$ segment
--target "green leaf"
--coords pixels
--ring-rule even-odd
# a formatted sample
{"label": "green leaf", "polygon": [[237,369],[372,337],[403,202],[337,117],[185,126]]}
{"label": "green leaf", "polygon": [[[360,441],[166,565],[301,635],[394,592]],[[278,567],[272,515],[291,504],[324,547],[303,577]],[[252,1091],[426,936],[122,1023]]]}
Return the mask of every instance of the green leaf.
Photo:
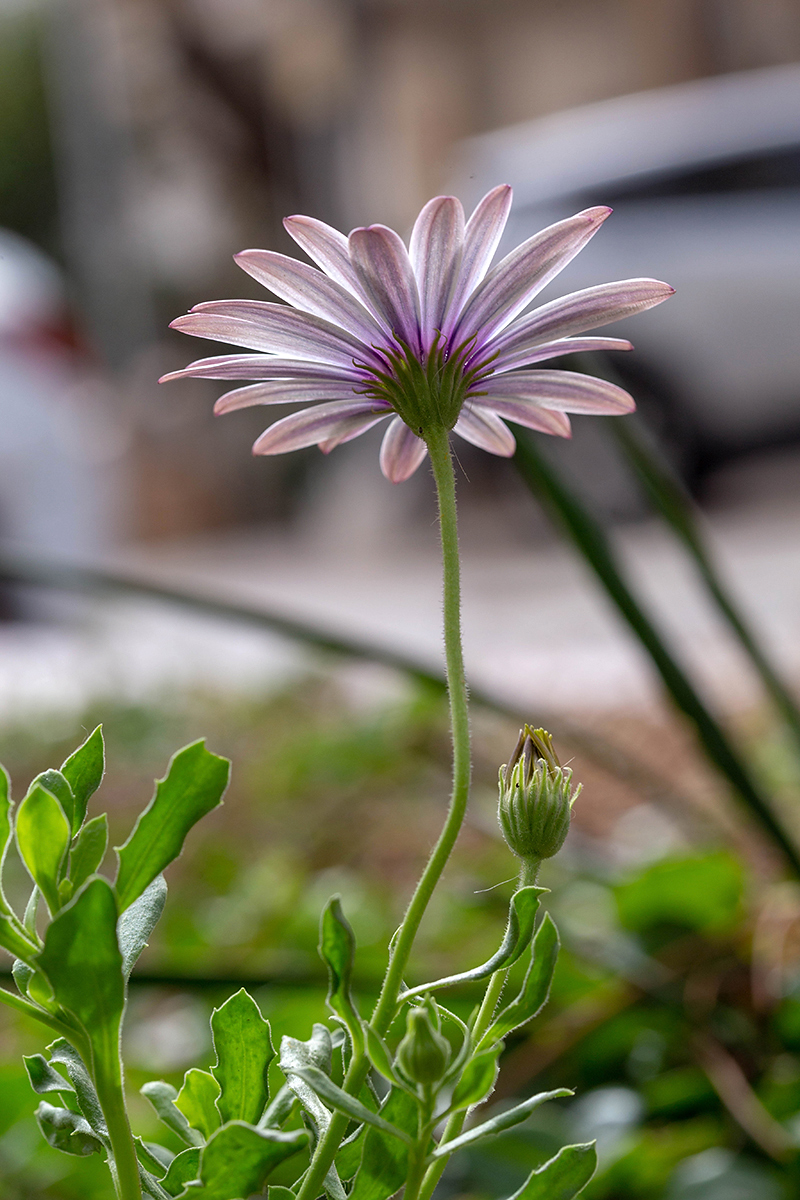
{"label": "green leaf", "polygon": [[409,1142],[413,1140],[402,1130],[388,1122],[378,1114],[372,1112],[358,1100],[345,1092],[320,1070],[312,1066],[295,1068],[295,1073],[313,1090],[315,1094],[337,1110],[344,1113],[352,1119],[372,1126],[405,1142]]}
{"label": "green leaf", "polygon": [[81,1115],[60,1107],[55,1107],[42,1100],[36,1111],[36,1120],[45,1139],[53,1148],[72,1155],[83,1157],[103,1151],[103,1143],[93,1132],[87,1121]]}
{"label": "green leaf", "polygon": [[0,913],[0,944],[19,960],[29,963],[38,952],[40,947],[27,936],[19,926],[18,922],[13,918]]}
{"label": "green leaf", "polygon": [[335,1158],[334,1163],[339,1179],[346,1181],[351,1180],[359,1168],[363,1151],[367,1126],[361,1125],[347,1138],[341,1144]]}
{"label": "green leaf", "polygon": [[466,1065],[454,1090],[448,1112],[455,1112],[479,1103],[493,1091],[499,1069],[498,1058],[503,1044],[496,1044],[488,1049],[477,1053]]}
{"label": "green leaf", "polygon": [[65,1066],[74,1091],[79,1108],[93,1130],[101,1137],[107,1135],[107,1127],[97,1093],[88,1071],[81,1057],[75,1049],[66,1039],[60,1038],[47,1047],[51,1063]]}
{"label": "green leaf", "polygon": [[108,840],[108,826],[106,814],[102,814],[84,824],[73,841],[69,857],[69,879],[76,892],[87,879],[99,869],[106,851]]}
{"label": "green leaf", "polygon": [[540,1093],[529,1098],[520,1104],[470,1129],[448,1142],[439,1144],[430,1157],[434,1160],[448,1156],[456,1150],[490,1136],[494,1136],[524,1121],[534,1109],[549,1100],[574,1095],[570,1089],[561,1088],[548,1092]]}
{"label": "green leaf", "polygon": [[308,1142],[308,1134],[300,1130],[288,1132],[258,1129],[242,1121],[231,1121],[216,1131],[201,1152],[199,1178],[202,1186],[189,1184],[180,1195],[181,1200],[245,1200],[261,1189],[274,1168],[286,1158],[294,1154]]}
{"label": "green leaf", "polygon": [[327,904],[321,916],[318,952],[328,968],[329,980],[327,1004],[346,1024],[355,1051],[360,1052],[363,1037],[361,1020],[356,1009],[351,992],[351,981],[355,950],[355,938],[351,927],[343,913],[339,896],[334,896]]}
{"label": "green leaf", "polygon": [[200,1132],[191,1127],[186,1117],[175,1104],[178,1094],[175,1088],[163,1081],[151,1081],[141,1086],[140,1093],[147,1098],[161,1121],[182,1141],[190,1146],[201,1146],[204,1140]]}
{"label": "green leaf", "polygon": [[267,1200],[294,1200],[295,1193],[290,1188],[279,1185],[269,1185],[267,1193]]}
{"label": "green leaf", "polygon": [[363,1030],[366,1052],[374,1068],[385,1078],[391,1082],[405,1086],[395,1073],[393,1067],[392,1055],[385,1041],[368,1023],[363,1022]]}
{"label": "green leaf", "polygon": [[151,1143],[145,1143],[141,1137],[135,1136],[133,1140],[137,1158],[142,1166],[159,1180],[165,1173],[174,1157],[173,1153],[164,1147]]}
{"label": "green leaf", "polygon": [[103,878],[95,875],[76,896],[53,920],[47,930],[44,947],[36,962],[51,984],[57,1002],[74,1015],[87,1034],[96,1052],[118,1056],[118,1032],[125,1001],[125,992],[121,955],[116,937],[117,907],[112,886]]}
{"label": "green leaf", "polygon": [[531,1173],[527,1181],[509,1200],[571,1200],[580,1193],[593,1176],[597,1165],[597,1157],[594,1143],[564,1146],[556,1156]]}
{"label": "green leaf", "polygon": [[184,1190],[189,1182],[198,1178],[200,1158],[200,1147],[190,1147],[178,1153],[173,1159],[165,1176],[159,1180],[162,1188],[170,1195],[174,1197]]}
{"label": "green leaf", "polygon": [[241,989],[219,1008],[214,1010],[211,1017],[211,1031],[218,1062],[210,1069],[220,1088],[217,1108],[223,1121],[240,1120],[256,1125],[264,1111],[268,1098],[267,1076],[269,1065],[275,1055],[271,1040],[269,1023],[263,1018],[257,1004],[245,989]]}
{"label": "green leaf", "polygon": [[72,832],[76,833],[84,821],[88,801],[101,783],[105,767],[102,727],[98,726],[84,743],[62,764],[61,772],[70,785],[74,798],[74,810],[72,816]]}
{"label": "green leaf", "polygon": [[70,825],[57,797],[39,785],[34,784],[20,805],[16,817],[16,838],[20,855],[30,875],[43,894],[52,915],[59,911],[58,885],[70,838]]}
{"label": "green leaf", "polygon": [[41,1095],[53,1092],[66,1094],[75,1092],[72,1084],[52,1068],[45,1058],[40,1053],[30,1056],[23,1056],[23,1060],[32,1088],[37,1094]]}
{"label": "green leaf", "polygon": [[518,890],[511,898],[505,935],[498,951],[483,964],[470,970],[409,989],[400,996],[401,1001],[433,990],[466,982],[475,982],[487,977],[499,969],[512,966],[529,946],[533,931],[540,896],[550,889],[534,886],[528,886]]}
{"label": "green leaf", "polygon": [[207,1141],[221,1123],[220,1114],[215,1103],[220,1095],[220,1086],[214,1076],[209,1073],[196,1068],[190,1068],[185,1074],[182,1087],[175,1100],[175,1105],[185,1116],[190,1126],[199,1131]]}
{"label": "green leaf", "polygon": [[545,914],[531,947],[532,960],[520,992],[512,1003],[502,1010],[482,1040],[481,1048],[502,1039],[510,1032],[533,1018],[541,1009],[547,1001],[560,947],[557,930],[549,915]]}
{"label": "green leaf", "polygon": [[143,950],[147,946],[149,937],[163,911],[167,895],[167,886],[163,876],[159,874],[143,892],[120,916],[117,925],[117,936],[123,960],[123,974],[127,978]]}
{"label": "green leaf", "polygon": [[[402,1185],[406,1178],[409,1152],[408,1145],[389,1135],[372,1127],[367,1127],[360,1167],[348,1200],[388,1200]],[[416,1135],[418,1120],[418,1105],[414,1098],[404,1091],[393,1087],[382,1107],[381,1115],[394,1126],[405,1131],[412,1138]]]}
{"label": "green leaf", "polygon": [[4,894],[2,877],[7,853],[11,843],[12,835],[12,828],[11,817],[13,806],[11,795],[10,779],[4,767],[0,766],[0,914],[11,916],[12,910]]}
{"label": "green leaf", "polygon": [[67,819],[71,823],[74,806],[74,799],[72,790],[67,780],[61,772],[54,769],[48,769],[40,774],[32,781],[29,792],[37,785],[49,792],[58,800]]}
{"label": "green leaf", "polygon": [[207,751],[202,740],[189,745],[172,757],[165,778],[158,781],[153,799],[137,820],[126,842],[120,847],[116,847],[119,863],[116,886],[121,911],[127,908],[165,867],[180,855],[186,835],[194,824],[220,804],[229,779],[230,765],[228,761]]}
{"label": "green leaf", "polygon": [[259,1122],[259,1127],[264,1128],[272,1127],[276,1128],[281,1126],[290,1114],[296,1098],[294,1093],[288,1084],[284,1084],[270,1102]]}

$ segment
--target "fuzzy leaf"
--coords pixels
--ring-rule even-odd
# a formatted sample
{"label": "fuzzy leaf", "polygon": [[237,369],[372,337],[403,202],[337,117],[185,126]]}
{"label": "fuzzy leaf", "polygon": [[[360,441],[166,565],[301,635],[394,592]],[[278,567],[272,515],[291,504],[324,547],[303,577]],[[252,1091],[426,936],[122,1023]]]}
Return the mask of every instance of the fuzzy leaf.
{"label": "fuzzy leaf", "polygon": [[152,1081],[143,1085],[140,1091],[149,1101],[159,1118],[181,1141],[190,1146],[201,1146],[204,1140],[201,1134],[191,1127],[186,1117],[175,1104],[178,1094],[175,1088],[163,1081]]}
{"label": "fuzzy leaf", "polygon": [[360,1047],[362,1039],[362,1025],[351,994],[351,980],[355,949],[355,938],[351,927],[343,913],[339,896],[333,896],[325,907],[321,917],[318,952],[328,968],[329,980],[327,1004],[346,1024],[355,1047]]}
{"label": "fuzzy leaf", "polygon": [[74,810],[72,816],[72,830],[75,834],[83,823],[89,799],[101,784],[105,766],[102,726],[98,726],[84,743],[62,764],[61,772],[70,785],[74,798]]}
{"label": "fuzzy leaf", "polygon": [[454,1112],[467,1108],[484,1100],[493,1090],[499,1069],[498,1060],[502,1045],[496,1044],[487,1050],[477,1053],[467,1064],[454,1090],[448,1111]]}
{"label": "fuzzy leaf", "polygon": [[34,784],[20,805],[16,818],[16,838],[20,855],[30,875],[43,894],[52,915],[59,911],[58,885],[70,838],[70,826],[63,809],[55,795],[38,784]]}
{"label": "fuzzy leaf", "polygon": [[47,1047],[51,1063],[65,1066],[81,1112],[95,1133],[102,1137],[107,1134],[107,1126],[94,1085],[87,1069],[79,1054],[69,1042],[61,1037]]}
{"label": "fuzzy leaf", "polygon": [[383,1117],[371,1111],[358,1100],[345,1092],[326,1075],[314,1066],[295,1068],[295,1073],[313,1090],[316,1095],[325,1101],[333,1108],[348,1115],[353,1120],[371,1125],[405,1142],[413,1140],[404,1131],[386,1121]]}
{"label": "fuzzy leaf", "polygon": [[159,874],[143,892],[120,916],[117,925],[117,936],[123,960],[123,972],[126,978],[130,975],[133,966],[148,943],[148,939],[163,911],[167,895],[167,886],[163,876]]}
{"label": "fuzzy leaf", "polygon": [[547,1001],[560,947],[557,929],[547,913],[535,935],[532,947],[532,960],[519,994],[498,1016],[482,1041],[481,1046],[500,1040],[509,1033],[534,1017]]}
{"label": "fuzzy leaf", "polygon": [[37,1094],[42,1095],[53,1092],[69,1094],[75,1092],[72,1084],[52,1068],[45,1058],[40,1053],[29,1056],[23,1056],[23,1060],[32,1088]]}
{"label": "fuzzy leaf", "polygon": [[174,1197],[183,1191],[190,1182],[198,1178],[200,1158],[200,1147],[189,1147],[176,1155],[171,1162],[166,1174],[159,1182],[161,1186],[169,1195]]}
{"label": "fuzzy leaf", "polygon": [[556,1156],[532,1172],[525,1184],[509,1200],[573,1200],[592,1178],[597,1166],[597,1157],[594,1143],[564,1146]]}
{"label": "fuzzy leaf", "polygon": [[139,816],[129,837],[121,847],[116,847],[119,863],[116,886],[121,911],[125,910],[166,866],[181,854],[185,837],[194,824],[220,804],[229,779],[230,767],[228,760],[208,752],[202,740],[187,746],[172,757],[165,778],[157,781],[155,794],[149,805]]}
{"label": "fuzzy leaf", "polygon": [[245,990],[241,989],[211,1014],[212,1037],[217,1060],[211,1071],[220,1088],[217,1107],[223,1121],[240,1120],[256,1125],[264,1111],[268,1098],[267,1076],[269,1065],[275,1055],[271,1040],[269,1023],[263,1018],[257,1004]]}
{"label": "fuzzy leaf", "polygon": [[202,1151],[200,1157],[199,1179],[202,1186],[189,1184],[180,1195],[180,1200],[244,1200],[262,1188],[272,1170],[282,1161],[295,1153],[308,1143],[308,1135],[303,1131],[284,1132],[273,1130],[261,1130],[241,1121],[231,1121],[217,1130]]}
{"label": "fuzzy leaf", "polygon": [[54,1148],[69,1154],[82,1157],[101,1152],[104,1145],[91,1129],[87,1121],[81,1115],[60,1107],[55,1107],[43,1100],[36,1110],[37,1123],[46,1141]]}
{"label": "fuzzy leaf", "polygon": [[76,836],[71,848],[69,858],[69,879],[76,892],[86,880],[99,869],[106,851],[108,840],[108,828],[107,817],[105,813],[85,823]]}
{"label": "fuzzy leaf", "polygon": [[185,1116],[191,1127],[198,1130],[207,1141],[222,1122],[216,1104],[220,1094],[220,1085],[212,1074],[192,1067],[185,1074],[183,1085],[174,1102],[176,1106]]}
{"label": "fuzzy leaf", "polygon": [[440,1143],[430,1157],[435,1160],[450,1155],[456,1150],[490,1136],[494,1136],[524,1121],[536,1107],[552,1099],[570,1096],[574,1093],[564,1088],[532,1096],[520,1104],[472,1128],[446,1143]]}
{"label": "fuzzy leaf", "polygon": [[[360,1167],[348,1200],[386,1200],[398,1190],[406,1179],[409,1149],[407,1144],[373,1127],[367,1127]],[[418,1118],[418,1105],[414,1098],[404,1091],[393,1087],[381,1110],[381,1115],[394,1126],[404,1131],[412,1138],[416,1135]]]}

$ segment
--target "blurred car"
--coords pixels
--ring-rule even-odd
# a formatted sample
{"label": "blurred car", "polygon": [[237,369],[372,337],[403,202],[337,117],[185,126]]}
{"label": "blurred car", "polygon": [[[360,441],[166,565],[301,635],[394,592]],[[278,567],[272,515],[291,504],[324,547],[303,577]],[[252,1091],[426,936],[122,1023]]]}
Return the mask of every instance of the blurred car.
{"label": "blurred car", "polygon": [[710,469],[740,455],[800,441],[800,66],[791,65],[712,78],[583,106],[472,139],[461,146],[456,187],[466,200],[474,200],[500,181],[514,185],[514,204],[501,253],[551,222],[594,204],[609,204],[616,211],[600,232],[543,295],[543,299],[614,279],[647,276],[665,279],[678,290],[668,304],[608,329],[616,336],[631,337],[637,353],[614,356],[613,367],[652,415],[689,481],[699,483]]}

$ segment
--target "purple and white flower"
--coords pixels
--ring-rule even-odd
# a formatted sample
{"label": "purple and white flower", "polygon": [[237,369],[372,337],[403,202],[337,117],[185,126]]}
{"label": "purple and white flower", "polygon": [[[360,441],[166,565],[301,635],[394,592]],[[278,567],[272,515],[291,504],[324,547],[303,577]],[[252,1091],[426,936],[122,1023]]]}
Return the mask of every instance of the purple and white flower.
{"label": "purple and white flower", "polygon": [[271,455],[317,444],[325,453],[388,418],[380,456],[382,472],[393,483],[407,479],[426,457],[425,430],[444,427],[495,455],[512,456],[516,443],[505,419],[548,434],[570,437],[569,413],[621,415],[636,407],[629,393],[605,380],[570,371],[527,368],[545,360],[574,352],[632,349],[629,341],[583,334],[658,304],[674,293],[670,285],[651,279],[623,280],[585,289],[523,313],[535,296],[563,269],[596,232],[612,210],[603,206],[587,209],[530,237],[490,269],[511,205],[511,188],[499,185],[480,201],[468,222],[456,197],[437,197],[424,206],[415,223],[408,248],[394,231],[380,224],[353,230],[348,237],[314,218],[293,215],[283,222],[288,232],[320,269],[269,250],[248,249],[235,256],[236,263],[286,304],[241,299],[200,303],[171,326],[189,334],[248,348],[256,353],[203,358],[163,379],[190,377],[255,381],[223,394],[215,404],[217,414],[255,405],[298,403],[307,406],[273,423],[256,441],[253,453]]}

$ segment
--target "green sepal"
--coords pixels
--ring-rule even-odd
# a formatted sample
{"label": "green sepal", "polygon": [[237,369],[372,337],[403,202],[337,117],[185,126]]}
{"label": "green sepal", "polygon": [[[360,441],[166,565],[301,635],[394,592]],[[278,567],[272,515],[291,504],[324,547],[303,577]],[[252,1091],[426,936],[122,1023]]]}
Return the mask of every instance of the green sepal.
{"label": "green sepal", "polygon": [[57,797],[39,784],[34,783],[17,811],[15,826],[17,844],[21,858],[31,877],[44,896],[52,916],[60,909],[58,887],[71,836],[69,822]]}
{"label": "green sepal", "polygon": [[102,727],[98,726],[84,743],[62,764],[61,773],[70,785],[74,799],[74,808],[72,814],[72,833],[77,833],[84,820],[89,799],[98,788],[102,780],[105,768],[104,747]]}
{"label": "green sepal", "polygon": [[329,984],[327,1003],[331,1009],[345,1024],[350,1035],[354,1053],[361,1053],[363,1049],[362,1023],[351,994],[351,982],[356,943],[353,931],[342,910],[340,896],[331,897],[322,914],[320,924],[320,937],[318,952],[328,968]]}
{"label": "green sepal", "polygon": [[540,896],[550,890],[536,886],[527,886],[518,890],[511,898],[507,926],[503,940],[497,952],[483,964],[470,970],[417,986],[402,993],[398,1000],[403,1001],[436,989],[453,986],[462,983],[482,980],[500,969],[512,966],[530,945]]}
{"label": "green sepal", "polygon": [[481,1041],[480,1049],[504,1038],[507,1034],[533,1018],[540,1011],[547,1001],[560,947],[558,932],[549,914],[545,914],[531,947],[531,963],[519,994],[497,1017]]}
{"label": "green sepal", "polygon": [[220,1094],[215,1104],[223,1121],[240,1120],[252,1124],[257,1124],[267,1106],[268,1090],[267,1078],[269,1066],[275,1056],[272,1044],[269,1024],[263,1017],[255,1000],[242,988],[211,1014],[212,1037],[217,1060],[211,1071],[220,1088]]}
{"label": "green sepal", "polygon": [[561,1088],[548,1092],[540,1093],[527,1099],[520,1104],[470,1129],[448,1142],[439,1144],[429,1157],[432,1161],[449,1156],[455,1151],[490,1136],[494,1136],[522,1122],[540,1105],[550,1100],[574,1095],[570,1089]]}
{"label": "green sepal", "polygon": [[181,1193],[192,1180],[196,1180],[198,1176],[200,1159],[200,1146],[185,1149],[176,1154],[172,1161],[166,1174],[159,1181],[161,1186],[168,1195],[174,1197]]}
{"label": "green sepal", "polygon": [[150,1081],[141,1087],[140,1092],[151,1104],[160,1120],[186,1145],[195,1147],[202,1146],[204,1140],[200,1132],[191,1127],[186,1117],[175,1104],[178,1094],[173,1086],[163,1081]]}
{"label": "green sepal", "polygon": [[35,1115],[42,1134],[49,1145],[65,1153],[82,1157],[102,1152],[104,1148],[103,1143],[92,1130],[83,1116],[68,1109],[53,1106],[43,1100],[37,1108]]}
{"label": "green sepal", "polygon": [[216,1131],[200,1154],[199,1180],[196,1184],[188,1183],[178,1200],[245,1200],[263,1187],[269,1175],[284,1159],[294,1154],[308,1143],[308,1134],[301,1130],[287,1132],[260,1129],[241,1121],[230,1121]]}
{"label": "green sepal", "polygon": [[102,862],[107,848],[108,838],[108,826],[107,817],[105,812],[84,824],[74,838],[70,849],[68,877],[76,892],[88,878],[98,870]]}
{"label": "green sepal", "polygon": [[183,1084],[174,1102],[176,1106],[185,1116],[190,1126],[199,1131],[207,1141],[222,1122],[216,1103],[220,1095],[220,1085],[213,1075],[197,1068],[191,1068],[185,1074]]}
{"label": "green sepal", "polygon": [[594,1143],[563,1146],[559,1153],[533,1172],[525,1183],[509,1200],[573,1200],[583,1189],[594,1175],[597,1165],[597,1157]]}
{"label": "green sepal", "polygon": [[159,874],[143,892],[119,917],[117,925],[117,936],[123,962],[123,973],[126,979],[130,976],[131,971],[143,950],[147,945],[149,936],[160,918],[166,902],[167,886],[163,876]]}
{"label": "green sepal", "polygon": [[[409,1152],[409,1145],[373,1127],[367,1127],[360,1167],[348,1200],[388,1200],[402,1185],[406,1178]],[[381,1115],[395,1127],[404,1131],[413,1139],[417,1132],[418,1120],[418,1103],[409,1093],[395,1088],[390,1091],[381,1110]]]}
{"label": "green sepal", "polygon": [[502,1048],[502,1042],[478,1053],[467,1063],[455,1088],[447,1112],[456,1112],[481,1102],[493,1091],[499,1069],[498,1059]]}
{"label": "green sepal", "polygon": [[166,776],[157,782],[154,796],[147,808],[140,814],[126,842],[116,849],[119,865],[115,886],[119,900],[120,911],[124,911],[165,867],[180,855],[186,835],[196,822],[220,804],[229,780],[230,766],[228,760],[210,753],[202,740],[191,744],[175,754],[170,762]]}
{"label": "green sepal", "polygon": [[308,1085],[318,1097],[325,1101],[333,1108],[347,1115],[353,1120],[371,1125],[383,1132],[409,1143],[413,1140],[402,1130],[388,1122],[378,1114],[374,1113],[358,1100],[341,1089],[330,1078],[317,1068],[312,1066],[293,1068],[294,1073]]}

